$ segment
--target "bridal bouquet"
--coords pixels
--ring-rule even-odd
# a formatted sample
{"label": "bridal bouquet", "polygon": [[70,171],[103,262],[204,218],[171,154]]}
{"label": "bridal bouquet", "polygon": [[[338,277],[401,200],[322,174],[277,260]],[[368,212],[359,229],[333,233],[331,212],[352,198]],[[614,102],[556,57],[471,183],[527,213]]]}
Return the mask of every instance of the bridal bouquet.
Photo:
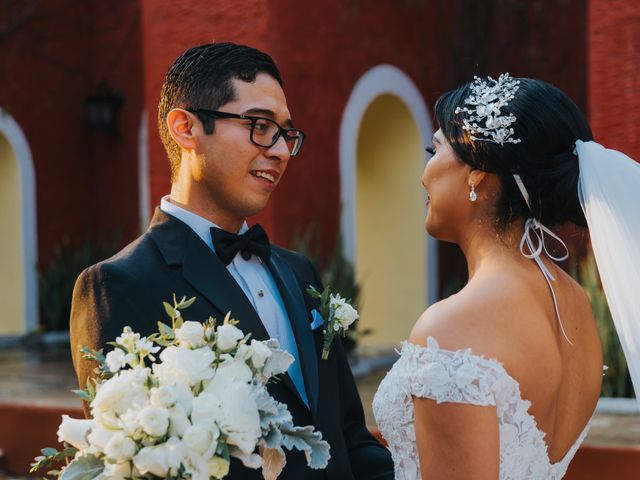
{"label": "bridal bouquet", "polygon": [[143,479],[161,478],[203,480],[224,478],[229,473],[230,457],[238,458],[245,466],[255,469],[262,468],[265,479],[276,479],[286,463],[283,448],[304,450],[311,469],[325,469],[329,459],[329,445],[312,426],[295,426],[287,406],[274,400],[266,389],[267,382],[286,371],[293,361],[293,356],[279,348],[277,340],[249,341],[229,314],[220,326],[211,317],[204,323],[183,320],[181,311],[193,303],[195,298],[178,302],[174,299],[173,305],[164,304],[171,321],[171,327],[158,321],[159,331],[145,339],[127,327],[112,344],[115,348],[106,355],[83,348],[85,358],[97,361],[99,377],[95,387],[89,382],[86,390],[76,392],[90,404],[91,419],[74,419],[64,415],[58,431],[58,439],[66,444],[65,450],[44,449],[33,465],[32,472],[56,461],[73,458],[63,469],[48,472],[62,480],[97,478],[102,480],[138,478]]}

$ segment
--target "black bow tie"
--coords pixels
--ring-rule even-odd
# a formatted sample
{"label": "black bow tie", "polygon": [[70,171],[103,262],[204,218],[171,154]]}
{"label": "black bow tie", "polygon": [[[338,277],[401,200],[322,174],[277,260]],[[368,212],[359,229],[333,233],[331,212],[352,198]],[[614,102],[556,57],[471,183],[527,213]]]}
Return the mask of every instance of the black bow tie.
{"label": "black bow tie", "polygon": [[257,224],[251,227],[243,234],[239,235],[214,227],[210,228],[213,244],[217,255],[226,267],[240,251],[243,260],[249,260],[252,254],[258,256],[265,264],[269,260],[271,251],[270,244],[267,234],[261,226]]}

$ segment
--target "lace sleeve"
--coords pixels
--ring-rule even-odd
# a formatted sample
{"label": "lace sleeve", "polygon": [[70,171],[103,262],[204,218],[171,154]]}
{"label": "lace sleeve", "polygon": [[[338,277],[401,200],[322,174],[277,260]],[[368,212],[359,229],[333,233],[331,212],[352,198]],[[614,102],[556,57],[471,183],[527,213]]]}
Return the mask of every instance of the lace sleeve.
{"label": "lace sleeve", "polygon": [[497,405],[496,397],[499,393],[503,367],[499,362],[472,354],[470,349],[451,351],[440,349],[437,341],[429,336],[426,347],[409,343],[403,345],[402,354],[408,365],[409,384],[412,396],[434,399],[437,403],[449,402],[470,404],[482,406]]}

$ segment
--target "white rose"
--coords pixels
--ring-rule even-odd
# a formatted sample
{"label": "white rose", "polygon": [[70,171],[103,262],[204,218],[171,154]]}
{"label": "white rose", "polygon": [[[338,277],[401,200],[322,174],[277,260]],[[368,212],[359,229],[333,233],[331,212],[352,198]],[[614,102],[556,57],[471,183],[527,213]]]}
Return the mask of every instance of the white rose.
{"label": "white rose", "polygon": [[[215,372],[214,378],[221,374],[229,378],[244,382],[250,382],[253,377],[253,373],[250,367],[246,363],[242,356],[228,357],[218,368]],[[208,386],[204,388],[206,390]]]}
{"label": "white rose", "polygon": [[120,370],[126,366],[126,365],[131,363],[134,357],[131,353],[125,353],[121,348],[117,348],[112,351],[108,352],[106,356],[105,361],[111,372],[114,373]]}
{"label": "white rose", "polygon": [[215,456],[211,459],[208,462],[209,476],[213,477],[217,479],[221,479],[229,473],[230,462],[222,457]]}
{"label": "white rose", "polygon": [[151,406],[147,406],[139,412],[139,421],[141,426],[148,435],[155,437],[160,437],[166,434],[169,424],[170,412],[166,409],[161,407]]}
{"label": "white rose", "polygon": [[80,450],[82,450],[89,447],[86,437],[90,429],[94,427],[95,423],[94,419],[76,419],[72,418],[67,415],[62,415],[62,421],[57,431],[58,439],[59,442],[65,442]]}
{"label": "white rose", "polygon": [[124,370],[119,372],[113,377],[99,384],[96,390],[96,396],[91,403],[91,407],[94,417],[101,413],[108,412],[116,414],[121,414],[130,408],[141,408],[148,403],[148,391],[145,385],[148,374],[148,369],[144,368],[136,368],[129,370]]}
{"label": "white rose", "polygon": [[[227,442],[248,453],[252,452],[261,434],[259,413],[253,394],[251,385],[244,381],[240,380],[236,377],[234,368],[219,368],[215,376],[202,394],[194,400],[194,412],[191,417],[195,425],[194,414],[200,412],[202,400],[198,400],[204,395],[210,395],[212,405],[208,408],[213,419],[224,433],[228,436]],[[198,408],[195,406],[198,401]]]}
{"label": "white rose", "polygon": [[271,349],[263,342],[255,340],[252,340],[248,352],[250,356],[252,362],[255,368],[262,368],[265,364],[267,360],[272,354]]}
{"label": "white rose", "polygon": [[201,455],[209,449],[213,440],[213,436],[210,431],[197,425],[189,427],[184,433],[182,440],[185,447],[198,455]]}
{"label": "white rose", "polygon": [[153,364],[153,370],[161,384],[174,384],[182,381],[191,387],[195,385],[199,382],[211,378],[214,373],[211,365],[215,358],[215,354],[207,347],[192,350],[175,346],[171,346],[164,349],[160,355],[161,363]]}
{"label": "white rose", "polygon": [[118,463],[124,462],[133,458],[136,452],[136,445],[134,441],[123,433],[119,432],[117,434],[113,435],[107,444],[104,451],[105,454],[109,459],[114,460]]}
{"label": "white rose", "polygon": [[161,407],[171,407],[177,400],[177,396],[176,389],[171,385],[162,385],[156,388],[152,388],[150,392],[150,401],[151,405]]}
{"label": "white rose", "polygon": [[159,477],[166,477],[169,475],[176,475],[181,463],[183,463],[185,458],[185,452],[180,440],[175,437],[171,437],[168,441],[160,445],[145,447],[140,450],[133,460],[134,465],[141,475],[149,473]]}
{"label": "white rose", "polygon": [[185,321],[182,326],[175,331],[175,337],[181,347],[190,348],[198,348],[205,345],[204,330],[202,323],[191,321]]}
{"label": "white rose", "polygon": [[138,429],[139,431],[141,428],[139,421],[139,410],[129,409],[123,414],[119,416],[120,423],[124,430],[137,439],[139,435]]}
{"label": "white rose", "polygon": [[114,463],[105,462],[105,467],[103,472],[100,478],[104,480],[124,480],[132,477],[132,470],[130,462]]}
{"label": "white rose", "polygon": [[334,313],[334,317],[336,320],[336,324],[334,324],[334,330],[339,322],[339,328],[343,329],[347,329],[355,320],[359,318],[358,312],[348,303],[345,302],[335,308]]}
{"label": "white rose", "polygon": [[177,437],[183,437],[184,433],[191,425],[191,423],[184,409],[180,403],[178,403],[169,409],[170,416],[169,427],[169,435]]}
{"label": "white rose", "polygon": [[223,324],[217,328],[217,341],[216,343],[219,349],[224,352],[231,351],[236,348],[237,344],[244,336],[243,332],[239,329],[233,325],[229,324]]}
{"label": "white rose", "polygon": [[91,429],[87,437],[89,445],[89,453],[100,452],[104,452],[107,445],[114,436],[121,433],[121,431],[116,429],[106,428],[98,423]]}

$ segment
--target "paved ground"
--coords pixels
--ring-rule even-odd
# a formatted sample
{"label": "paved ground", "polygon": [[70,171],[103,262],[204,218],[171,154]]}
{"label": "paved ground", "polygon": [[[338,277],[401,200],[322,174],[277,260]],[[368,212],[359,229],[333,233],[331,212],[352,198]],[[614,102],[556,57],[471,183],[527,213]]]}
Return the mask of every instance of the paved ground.
{"label": "paved ground", "polygon": [[[0,403],[17,403],[65,406],[80,406],[80,400],[69,391],[77,387],[76,381],[67,347],[56,348],[42,347],[38,350],[28,350],[17,348],[8,348],[0,349]],[[603,444],[631,444],[640,445],[640,415],[624,415],[605,413],[596,413],[587,442]],[[371,410],[372,399],[379,383],[386,373],[387,367],[378,368],[369,372],[360,365],[356,365],[356,372],[364,372],[357,382],[362,398],[368,425],[375,428],[375,423]],[[388,357],[377,364],[389,364]],[[375,361],[368,361],[369,366],[377,366]]]}

